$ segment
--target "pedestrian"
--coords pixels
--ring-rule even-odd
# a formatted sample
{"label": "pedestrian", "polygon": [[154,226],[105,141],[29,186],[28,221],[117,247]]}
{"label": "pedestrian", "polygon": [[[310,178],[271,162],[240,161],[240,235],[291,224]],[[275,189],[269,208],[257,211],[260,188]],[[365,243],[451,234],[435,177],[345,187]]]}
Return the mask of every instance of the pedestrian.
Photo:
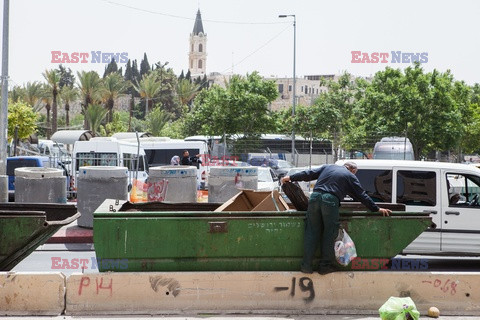
{"label": "pedestrian", "polygon": [[301,271],[305,273],[313,273],[313,268],[312,264],[319,240],[321,239],[321,255],[318,273],[325,274],[335,271],[335,263],[334,242],[338,234],[340,225],[339,220],[339,211],[340,201],[347,195],[348,195],[361,202],[369,209],[373,212],[379,212],[386,216],[390,214],[391,210],[383,208],[379,208],[374,202],[366,193],[355,174],[358,168],[354,162],[347,162],[343,165],[325,165],[316,169],[302,171],[292,175],[283,177],[280,181],[283,183],[291,181],[309,181],[317,179],[315,186],[309,200],[307,212],[304,239],[304,253]]}
{"label": "pedestrian", "polygon": [[186,165],[190,166],[202,163],[200,158],[199,157],[200,155],[198,154],[195,156],[190,157],[189,155],[189,151],[188,150],[184,150],[182,154],[181,165]]}
{"label": "pedestrian", "polygon": [[172,157],[171,160],[171,165],[175,166],[176,165],[180,165],[180,161],[181,161],[180,157],[177,155],[176,155]]}

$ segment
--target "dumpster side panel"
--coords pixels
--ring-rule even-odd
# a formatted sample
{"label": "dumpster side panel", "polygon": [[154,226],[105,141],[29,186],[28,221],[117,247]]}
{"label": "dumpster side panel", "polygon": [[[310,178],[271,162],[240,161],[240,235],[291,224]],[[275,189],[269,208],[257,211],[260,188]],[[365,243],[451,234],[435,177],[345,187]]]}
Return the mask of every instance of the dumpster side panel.
{"label": "dumpster side panel", "polygon": [[[94,241],[97,258],[107,263],[99,265],[99,271],[288,271],[299,270],[303,254],[304,215],[290,212],[275,212],[243,213],[227,212],[224,217],[216,215],[211,212],[127,212],[106,214],[96,212],[94,222]],[[431,224],[431,218],[424,216],[396,216],[387,218],[371,215],[342,216],[342,224],[355,242],[358,256],[364,258],[391,258],[399,253]],[[121,269],[118,263],[112,265],[108,262],[122,260]]]}

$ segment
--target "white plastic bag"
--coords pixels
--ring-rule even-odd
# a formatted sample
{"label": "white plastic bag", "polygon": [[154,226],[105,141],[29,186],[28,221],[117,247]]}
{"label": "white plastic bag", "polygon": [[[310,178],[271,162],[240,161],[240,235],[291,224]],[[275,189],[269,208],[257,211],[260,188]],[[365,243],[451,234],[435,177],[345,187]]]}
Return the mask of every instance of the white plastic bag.
{"label": "white plastic bag", "polygon": [[353,259],[357,257],[355,246],[353,241],[344,229],[342,229],[338,232],[343,232],[343,236],[339,237],[340,239],[336,241],[334,245],[335,255],[336,259],[338,263],[344,266],[348,266]]}

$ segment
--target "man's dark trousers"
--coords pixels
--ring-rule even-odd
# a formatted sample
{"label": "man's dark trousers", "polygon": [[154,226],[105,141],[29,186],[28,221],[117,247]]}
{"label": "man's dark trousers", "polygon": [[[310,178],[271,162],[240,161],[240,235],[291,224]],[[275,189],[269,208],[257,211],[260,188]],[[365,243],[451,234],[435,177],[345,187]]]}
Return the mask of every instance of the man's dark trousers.
{"label": "man's dark trousers", "polygon": [[319,269],[332,267],[335,260],[334,247],[334,241],[338,234],[339,226],[339,201],[337,197],[329,193],[319,192],[313,192],[310,197],[307,212],[304,239],[304,254],[302,266],[302,270],[313,270],[312,264],[319,240],[321,239],[321,257]]}

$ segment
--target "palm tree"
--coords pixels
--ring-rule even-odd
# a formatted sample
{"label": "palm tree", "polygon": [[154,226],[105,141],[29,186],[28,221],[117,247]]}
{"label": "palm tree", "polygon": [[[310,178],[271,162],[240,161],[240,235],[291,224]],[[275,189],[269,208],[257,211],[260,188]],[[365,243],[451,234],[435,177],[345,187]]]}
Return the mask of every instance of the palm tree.
{"label": "palm tree", "polygon": [[65,119],[67,129],[69,126],[69,120],[70,103],[74,101],[78,98],[79,94],[78,90],[74,87],[64,86],[60,93],[60,96],[64,103],[64,104],[66,119]]}
{"label": "palm tree", "polygon": [[113,119],[113,111],[114,107],[115,99],[117,99],[119,95],[123,93],[128,87],[127,83],[119,73],[115,72],[109,74],[103,79],[102,84],[101,91],[102,99],[105,104],[106,108],[108,112],[107,122],[111,122]]}
{"label": "palm tree", "polygon": [[94,135],[98,135],[98,133],[101,123],[105,117],[108,111],[108,110],[102,107],[101,105],[97,104],[91,104],[86,108],[85,113],[85,118],[88,124],[90,129],[94,134]]}
{"label": "palm tree", "polygon": [[198,93],[200,88],[200,86],[191,82],[190,80],[186,79],[182,79],[177,83],[176,90],[177,96],[180,103],[183,106],[189,105],[190,103],[195,97]]}
{"label": "palm tree", "polygon": [[[82,108],[82,113],[86,116],[86,111],[88,106],[99,101],[99,91],[101,84],[101,80],[97,72],[93,71],[86,72],[82,71],[77,73],[78,82],[77,84],[82,96],[83,101]],[[88,129],[88,123],[85,117],[84,122],[85,129]]]}
{"label": "palm tree", "polygon": [[[42,84],[41,92],[40,94],[41,100],[47,112],[46,115],[46,133],[47,139],[50,139],[51,132],[50,117],[50,112],[51,106],[53,102],[52,92],[47,84]],[[40,106],[38,110],[39,111],[42,107]]]}
{"label": "palm tree", "polygon": [[57,69],[53,69],[51,70],[47,70],[42,74],[46,81],[52,93],[52,133],[55,133],[57,130],[57,121],[58,123],[57,114],[57,96],[59,92],[59,83],[61,79],[61,76]]}
{"label": "palm tree", "polygon": [[154,107],[151,113],[150,112],[146,118],[146,122],[147,126],[149,132],[153,134],[153,136],[159,136],[162,129],[165,125],[170,120],[171,116],[166,112],[158,107]]}
{"label": "palm tree", "polygon": [[30,106],[35,110],[38,111],[39,105],[41,103],[42,93],[42,84],[36,81],[34,82],[27,82],[27,83],[23,90],[23,100]]}
{"label": "palm tree", "polygon": [[153,98],[157,96],[161,89],[161,82],[156,80],[158,80],[158,76],[156,72],[152,72],[143,75],[142,79],[138,85],[134,85],[135,90],[139,93],[142,98],[145,98],[146,102],[145,107],[145,116],[147,115],[149,110],[153,107]]}

